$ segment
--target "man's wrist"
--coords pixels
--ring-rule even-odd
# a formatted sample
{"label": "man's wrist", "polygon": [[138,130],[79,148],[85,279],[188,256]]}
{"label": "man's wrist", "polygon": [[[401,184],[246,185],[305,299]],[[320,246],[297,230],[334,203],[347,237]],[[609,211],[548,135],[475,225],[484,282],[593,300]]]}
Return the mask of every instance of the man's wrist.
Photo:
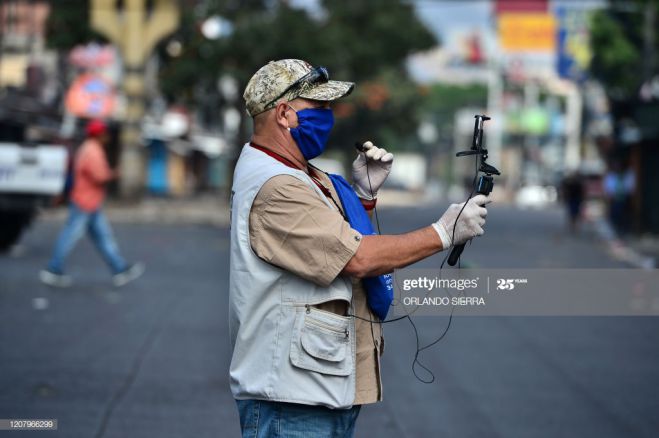
{"label": "man's wrist", "polygon": [[366,211],[370,211],[374,209],[376,207],[377,199],[366,199],[360,198],[360,199],[362,205]]}
{"label": "man's wrist", "polygon": [[370,190],[368,191],[364,190],[360,185],[355,183],[354,185],[353,183],[353,188],[355,191],[358,197],[363,200],[369,200],[369,201],[377,198],[377,190],[372,192]]}
{"label": "man's wrist", "polygon": [[447,249],[451,246],[451,239],[448,233],[443,226],[437,223],[432,223],[431,225],[433,228],[437,233],[438,234],[442,244],[442,250]]}

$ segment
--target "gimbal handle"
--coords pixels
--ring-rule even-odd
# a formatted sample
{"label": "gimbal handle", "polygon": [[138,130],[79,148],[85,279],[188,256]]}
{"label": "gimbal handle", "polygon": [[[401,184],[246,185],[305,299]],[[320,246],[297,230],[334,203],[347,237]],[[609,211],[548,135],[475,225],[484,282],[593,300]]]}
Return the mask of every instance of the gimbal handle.
{"label": "gimbal handle", "polygon": [[[456,155],[457,157],[473,155],[481,155],[482,159],[480,168],[479,170],[486,173],[486,175],[481,175],[476,188],[477,193],[483,194],[487,196],[491,191],[493,187],[493,179],[491,174],[499,174],[498,170],[484,162],[487,157],[487,150],[483,148],[482,140],[483,136],[483,123],[491,118],[484,115],[476,115],[471,150],[458,152]],[[448,264],[453,267],[459,259],[466,245],[464,244],[454,246],[448,259]]]}
{"label": "gimbal handle", "polygon": [[[483,194],[487,196],[491,192],[493,185],[493,178],[488,175],[482,175],[479,179],[478,185],[478,189],[477,193]],[[457,262],[459,258],[464,250],[466,244],[462,244],[454,246],[448,259],[448,264],[453,267]]]}

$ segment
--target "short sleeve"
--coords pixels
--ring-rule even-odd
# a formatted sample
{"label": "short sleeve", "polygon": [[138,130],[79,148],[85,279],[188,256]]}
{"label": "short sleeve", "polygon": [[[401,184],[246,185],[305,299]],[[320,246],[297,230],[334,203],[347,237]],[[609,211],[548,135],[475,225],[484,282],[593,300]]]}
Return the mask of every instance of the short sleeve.
{"label": "short sleeve", "polygon": [[253,203],[250,213],[250,242],[253,250],[263,260],[322,286],[327,286],[336,278],[356,252],[362,237],[360,233],[350,227],[339,211],[328,206],[315,190],[299,179],[289,175],[279,175],[270,179],[262,186]]}

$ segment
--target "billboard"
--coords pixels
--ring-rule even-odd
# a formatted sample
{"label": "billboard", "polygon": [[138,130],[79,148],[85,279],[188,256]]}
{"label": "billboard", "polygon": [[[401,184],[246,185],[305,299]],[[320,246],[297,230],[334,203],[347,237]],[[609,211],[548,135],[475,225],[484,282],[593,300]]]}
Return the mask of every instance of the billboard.
{"label": "billboard", "polygon": [[575,9],[557,8],[556,13],[558,19],[559,27],[557,34],[557,73],[562,78],[580,81],[586,80],[587,72],[592,56],[592,52],[590,46],[590,38],[588,25],[590,15],[589,11]]}
{"label": "billboard", "polygon": [[544,12],[507,12],[498,15],[498,31],[499,45],[502,51],[509,53],[524,52],[543,52],[550,53],[556,51],[556,22],[555,18],[552,14]]}

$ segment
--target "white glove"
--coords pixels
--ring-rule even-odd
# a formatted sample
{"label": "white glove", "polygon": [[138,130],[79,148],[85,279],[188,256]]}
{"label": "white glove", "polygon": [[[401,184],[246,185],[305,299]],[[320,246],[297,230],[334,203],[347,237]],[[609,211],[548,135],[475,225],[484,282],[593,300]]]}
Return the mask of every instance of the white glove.
{"label": "white glove", "polygon": [[365,152],[360,152],[352,165],[354,188],[356,193],[359,198],[367,200],[372,200],[376,198],[378,190],[384,182],[390,172],[394,156],[383,148],[379,148],[370,141],[366,141],[363,145]]}
{"label": "white glove", "polygon": [[[491,202],[490,198],[482,194],[478,194],[467,201],[463,211],[462,208],[466,203],[450,205],[438,222],[432,224],[433,228],[437,231],[442,242],[442,246],[445,250],[453,244],[458,245],[462,244],[475,237],[484,234],[483,228],[486,219],[487,211],[483,206]],[[455,240],[451,241],[453,235]],[[454,224],[455,226],[455,235],[454,232]],[[461,210],[462,213],[458,216]]]}

